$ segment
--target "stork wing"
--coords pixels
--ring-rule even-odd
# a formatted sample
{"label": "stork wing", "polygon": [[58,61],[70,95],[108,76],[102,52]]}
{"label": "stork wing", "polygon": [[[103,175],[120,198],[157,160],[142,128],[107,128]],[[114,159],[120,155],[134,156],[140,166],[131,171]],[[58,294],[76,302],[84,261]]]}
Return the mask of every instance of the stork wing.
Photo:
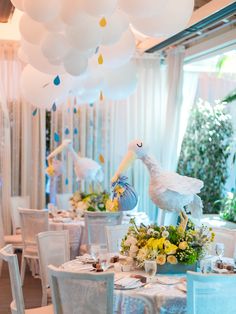
{"label": "stork wing", "polygon": [[163,188],[171,190],[177,192],[181,194],[189,195],[190,194],[195,194],[199,193],[204,184],[201,180],[195,178],[184,176],[182,176],[176,173],[170,172],[163,172],[158,178],[158,180],[161,184]]}

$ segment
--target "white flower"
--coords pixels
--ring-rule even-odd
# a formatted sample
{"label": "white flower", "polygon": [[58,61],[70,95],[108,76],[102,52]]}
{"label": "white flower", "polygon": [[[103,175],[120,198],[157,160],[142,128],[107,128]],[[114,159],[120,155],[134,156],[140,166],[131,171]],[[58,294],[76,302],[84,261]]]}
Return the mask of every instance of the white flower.
{"label": "white flower", "polygon": [[149,235],[155,232],[153,228],[149,228],[147,231],[148,236]]}
{"label": "white flower", "polygon": [[144,247],[140,249],[137,255],[138,260],[143,261],[146,259],[148,253],[148,249],[145,247]]}
{"label": "white flower", "polygon": [[127,246],[131,245],[135,245],[137,243],[137,239],[136,238],[132,236],[128,236],[125,242],[126,247]]}
{"label": "white flower", "polygon": [[165,231],[162,232],[162,236],[163,238],[167,238],[169,236],[169,232],[165,230]]}
{"label": "white flower", "polygon": [[86,203],[82,201],[81,201],[77,203],[77,209],[82,210],[87,210],[88,206],[87,203]]}
{"label": "white flower", "polygon": [[130,247],[130,251],[131,253],[135,253],[139,250],[137,246],[135,245],[131,245]]}

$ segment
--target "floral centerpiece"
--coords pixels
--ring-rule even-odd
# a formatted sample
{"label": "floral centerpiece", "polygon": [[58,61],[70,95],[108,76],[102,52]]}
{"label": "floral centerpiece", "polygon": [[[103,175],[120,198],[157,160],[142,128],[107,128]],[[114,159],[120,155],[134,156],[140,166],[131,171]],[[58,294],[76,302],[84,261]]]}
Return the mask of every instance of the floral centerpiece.
{"label": "floral centerpiece", "polygon": [[189,220],[185,231],[181,225],[177,226],[160,226],[154,225],[146,226],[142,224],[140,227],[137,226],[134,219],[130,220],[131,225],[128,230],[128,232],[122,241],[121,248],[121,253],[132,257],[136,262],[138,266],[142,267],[145,260],[156,260],[156,263],[160,265],[170,264],[174,265],[178,264],[193,265],[202,257],[214,238],[214,233],[205,226],[197,227]]}
{"label": "floral centerpiece", "polygon": [[112,200],[110,199],[110,195],[104,191],[105,192],[97,193],[90,193],[88,194],[77,191],[76,191],[70,199],[70,203],[72,207],[73,211],[83,216],[84,212],[87,211],[109,211],[113,212],[118,210],[118,204],[116,200]]}

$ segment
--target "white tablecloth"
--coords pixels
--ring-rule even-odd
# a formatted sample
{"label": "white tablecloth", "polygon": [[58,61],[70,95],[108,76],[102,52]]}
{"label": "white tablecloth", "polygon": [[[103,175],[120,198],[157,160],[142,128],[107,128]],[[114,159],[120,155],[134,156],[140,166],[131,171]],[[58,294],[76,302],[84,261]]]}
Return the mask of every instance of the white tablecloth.
{"label": "white tablecloth", "polygon": [[84,220],[73,220],[70,222],[55,222],[51,219],[50,218],[49,225],[49,230],[55,231],[62,230],[67,230],[69,231],[69,235],[71,254],[71,259],[74,259],[80,252],[80,246],[85,243],[85,227]]}
{"label": "white tablecloth", "polygon": [[[114,313],[119,314],[146,314],[142,308],[141,304],[139,304],[140,300],[138,296],[148,299],[153,305],[153,314],[165,314],[186,314],[186,292],[185,292],[179,288],[184,285],[182,283],[174,285],[166,285],[155,282],[154,278],[154,283],[148,284],[143,287],[131,290],[115,290],[114,295]],[[81,265],[78,260],[66,264],[66,267],[61,266],[67,270],[80,271],[80,268],[85,266],[83,264]],[[140,274],[145,276],[145,271],[135,271],[129,272],[115,273],[115,280],[116,276],[121,277],[129,277],[133,274]],[[165,278],[165,282],[168,282],[168,279],[173,281],[173,276],[163,276],[159,275],[155,278],[162,280]],[[183,282],[183,276],[175,276],[176,281],[179,281]],[[81,269],[81,271],[87,271],[82,269]],[[108,271],[114,271],[113,269]],[[136,309],[140,309],[139,311]]]}

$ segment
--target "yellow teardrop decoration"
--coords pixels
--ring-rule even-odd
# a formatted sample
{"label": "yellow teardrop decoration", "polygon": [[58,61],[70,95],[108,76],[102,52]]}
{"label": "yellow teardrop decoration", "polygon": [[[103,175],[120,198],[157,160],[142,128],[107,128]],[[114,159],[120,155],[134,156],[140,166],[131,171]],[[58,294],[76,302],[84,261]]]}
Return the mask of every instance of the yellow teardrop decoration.
{"label": "yellow teardrop decoration", "polygon": [[100,91],[100,101],[103,101],[104,99],[103,93],[104,92]]}
{"label": "yellow teardrop decoration", "polygon": [[107,24],[106,18],[104,17],[99,21],[99,24],[101,27],[105,27]]}
{"label": "yellow teardrop decoration", "polygon": [[103,58],[102,54],[99,54],[98,60],[98,64],[102,65],[103,63]]}
{"label": "yellow teardrop decoration", "polygon": [[104,164],[105,162],[105,160],[102,154],[99,155],[99,160],[101,164]]}

